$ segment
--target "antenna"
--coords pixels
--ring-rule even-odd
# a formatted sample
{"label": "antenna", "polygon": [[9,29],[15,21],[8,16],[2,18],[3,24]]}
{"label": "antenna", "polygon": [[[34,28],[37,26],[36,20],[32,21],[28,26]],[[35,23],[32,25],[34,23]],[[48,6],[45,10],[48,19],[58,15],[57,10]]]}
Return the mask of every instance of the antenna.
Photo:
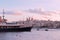
{"label": "antenna", "polygon": [[5,16],[4,15],[5,13],[3,8],[3,21],[4,23],[4,18]]}

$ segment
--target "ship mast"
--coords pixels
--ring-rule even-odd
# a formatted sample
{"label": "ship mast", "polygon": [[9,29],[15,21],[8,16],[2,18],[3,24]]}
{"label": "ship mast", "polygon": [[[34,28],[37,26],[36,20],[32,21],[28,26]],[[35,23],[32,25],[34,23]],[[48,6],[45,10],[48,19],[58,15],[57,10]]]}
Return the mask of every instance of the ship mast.
{"label": "ship mast", "polygon": [[4,22],[4,18],[5,16],[4,15],[5,13],[3,8],[3,24]]}

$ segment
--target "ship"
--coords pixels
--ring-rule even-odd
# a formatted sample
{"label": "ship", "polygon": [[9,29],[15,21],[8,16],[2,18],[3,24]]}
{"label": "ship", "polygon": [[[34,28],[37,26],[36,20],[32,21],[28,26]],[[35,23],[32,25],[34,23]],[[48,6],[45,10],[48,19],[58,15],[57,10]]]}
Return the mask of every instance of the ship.
{"label": "ship", "polygon": [[10,22],[12,23],[6,22],[6,19],[4,18],[5,16],[4,15],[5,13],[3,8],[3,17],[2,21],[0,16],[0,32],[23,32],[27,31],[28,32],[29,31],[30,32],[32,28],[32,26],[25,26],[24,22],[23,24],[15,23]]}
{"label": "ship", "polygon": [[14,24],[10,23],[12,24],[8,23],[3,23],[5,24],[0,24],[0,32],[26,32],[24,31],[30,32],[32,28],[32,26],[26,27],[21,27],[24,25],[20,24],[22,25],[18,24]]}

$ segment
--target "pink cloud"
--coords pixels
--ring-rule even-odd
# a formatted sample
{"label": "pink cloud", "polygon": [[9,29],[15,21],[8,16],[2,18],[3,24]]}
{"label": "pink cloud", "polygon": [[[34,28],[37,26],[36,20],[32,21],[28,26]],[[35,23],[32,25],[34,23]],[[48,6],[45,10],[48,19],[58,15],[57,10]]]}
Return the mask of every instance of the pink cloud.
{"label": "pink cloud", "polygon": [[[14,11],[14,14],[13,14],[9,16],[8,14],[7,19],[10,21],[14,21],[15,20],[16,21],[20,20],[24,20],[28,17],[33,17],[34,19],[41,20],[49,20],[49,19],[54,21],[58,20],[56,21],[60,21],[60,12],[58,11],[43,11],[43,15],[41,12],[40,14],[27,12],[23,11]],[[16,19],[17,19],[18,20],[16,20]]]}
{"label": "pink cloud", "polygon": [[22,13],[21,13],[16,12],[13,14],[11,15],[17,15],[15,16],[22,15]]}

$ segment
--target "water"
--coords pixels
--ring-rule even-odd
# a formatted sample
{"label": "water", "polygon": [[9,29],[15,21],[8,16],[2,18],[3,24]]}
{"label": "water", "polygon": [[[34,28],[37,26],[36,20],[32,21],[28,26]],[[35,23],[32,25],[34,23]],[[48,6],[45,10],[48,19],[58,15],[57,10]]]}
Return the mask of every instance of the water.
{"label": "water", "polygon": [[44,29],[40,29],[38,32],[37,29],[32,29],[31,32],[1,32],[0,35],[0,40],[60,40],[60,29],[56,30],[58,29],[51,29],[53,30],[49,29],[49,31],[44,31]]}

